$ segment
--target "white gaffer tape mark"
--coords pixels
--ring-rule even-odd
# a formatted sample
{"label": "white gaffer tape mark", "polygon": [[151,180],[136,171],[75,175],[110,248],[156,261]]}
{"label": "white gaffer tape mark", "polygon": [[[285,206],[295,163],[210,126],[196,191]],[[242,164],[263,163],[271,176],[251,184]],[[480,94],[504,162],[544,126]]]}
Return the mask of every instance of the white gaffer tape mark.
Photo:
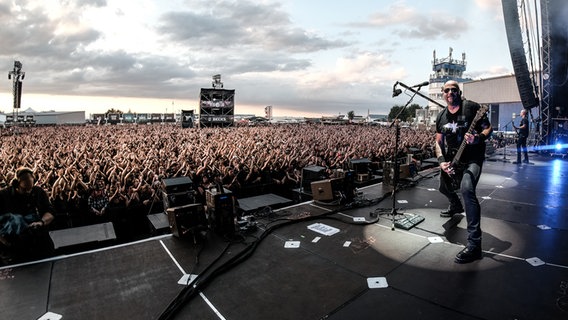
{"label": "white gaffer tape mark", "polygon": [[286,241],[284,245],[285,248],[299,248],[300,246],[300,241]]}
{"label": "white gaffer tape mark", "polygon": [[386,288],[389,286],[385,277],[369,277],[371,278],[367,278],[367,282],[368,286],[370,289],[381,288]]}
{"label": "white gaffer tape mark", "polygon": [[442,243],[443,241],[443,239],[442,238],[438,236],[433,236],[435,237],[428,237],[429,242],[432,243]]}
{"label": "white gaffer tape mark", "polygon": [[37,319],[40,320],[58,320],[62,319],[63,316],[62,315],[51,312],[47,312],[39,318]]}
{"label": "white gaffer tape mark", "polygon": [[539,258],[537,257],[533,257],[531,258],[526,259],[527,262],[533,266],[540,266],[545,264],[546,263]]}

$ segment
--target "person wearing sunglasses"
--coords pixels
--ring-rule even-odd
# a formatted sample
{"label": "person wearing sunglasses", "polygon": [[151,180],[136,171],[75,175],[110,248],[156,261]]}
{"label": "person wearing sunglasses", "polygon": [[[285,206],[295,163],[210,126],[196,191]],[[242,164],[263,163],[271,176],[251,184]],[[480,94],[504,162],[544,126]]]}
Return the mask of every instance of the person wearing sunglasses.
{"label": "person wearing sunglasses", "polygon": [[[455,263],[468,263],[482,258],[481,242],[482,234],[480,225],[481,215],[480,205],[476,195],[476,187],[480,177],[485,154],[485,141],[492,132],[492,128],[485,112],[479,117],[478,113],[483,111],[478,103],[463,99],[458,82],[452,80],[446,82],[442,88],[443,97],[448,106],[437,115],[436,128],[435,149],[441,170],[439,190],[448,199],[450,204],[447,210],[441,212],[440,217],[450,217],[465,211],[468,235],[466,247],[457,254],[455,259]],[[464,148],[458,161],[452,165],[452,161],[463,144]],[[468,132],[473,121],[475,124],[472,131]],[[458,194],[458,190],[463,200],[463,206]]]}

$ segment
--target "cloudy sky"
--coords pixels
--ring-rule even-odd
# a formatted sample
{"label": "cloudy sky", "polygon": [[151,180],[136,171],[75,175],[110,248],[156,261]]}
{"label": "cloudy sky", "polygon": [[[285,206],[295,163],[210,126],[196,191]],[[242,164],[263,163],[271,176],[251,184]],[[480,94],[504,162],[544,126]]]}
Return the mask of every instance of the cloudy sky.
{"label": "cloudy sky", "polygon": [[[0,65],[6,73],[4,84],[0,86],[0,111],[12,112],[12,83],[7,76],[17,59],[22,62],[24,73],[22,108],[39,110],[85,110],[87,115],[115,108],[125,112],[170,112],[197,108],[200,88],[210,88],[213,74],[221,74],[225,89],[236,89],[235,113],[264,115],[264,107],[272,104],[274,116],[312,116],[344,114],[352,110],[357,114],[387,113],[394,104],[405,104],[408,96],[392,97],[392,86],[397,80],[411,86],[429,79],[433,50],[439,58],[447,57],[451,46],[457,59],[465,52],[467,56],[467,77],[484,78],[513,73],[507,43],[500,0],[474,0],[452,1],[428,0],[250,0],[202,1],[190,0],[0,0]],[[414,100],[425,107],[428,101]]]}

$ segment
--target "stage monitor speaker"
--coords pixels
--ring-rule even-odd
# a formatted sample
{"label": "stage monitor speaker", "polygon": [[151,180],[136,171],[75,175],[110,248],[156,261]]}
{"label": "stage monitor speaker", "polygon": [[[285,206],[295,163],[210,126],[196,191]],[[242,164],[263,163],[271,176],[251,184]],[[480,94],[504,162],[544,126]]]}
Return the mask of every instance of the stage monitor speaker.
{"label": "stage monitor speaker", "polygon": [[188,205],[180,206],[167,209],[168,221],[173,235],[179,238],[194,238],[200,230],[207,230],[207,220],[204,209],[203,204],[190,204]]}
{"label": "stage monitor speaker", "polygon": [[327,179],[328,177],[326,173],[326,168],[324,167],[312,165],[313,166],[308,166],[303,168],[302,173],[302,187],[304,191],[311,191],[311,182]]}
{"label": "stage monitor speaker", "polygon": [[163,191],[166,193],[176,193],[189,191],[193,191],[193,185],[192,181],[189,177],[183,176],[185,177],[178,177],[163,179],[162,181]]}
{"label": "stage monitor speaker", "polygon": [[331,180],[322,180],[320,181],[316,181],[311,183],[311,190],[313,198],[313,200],[324,201],[334,200],[333,199],[333,190]]}

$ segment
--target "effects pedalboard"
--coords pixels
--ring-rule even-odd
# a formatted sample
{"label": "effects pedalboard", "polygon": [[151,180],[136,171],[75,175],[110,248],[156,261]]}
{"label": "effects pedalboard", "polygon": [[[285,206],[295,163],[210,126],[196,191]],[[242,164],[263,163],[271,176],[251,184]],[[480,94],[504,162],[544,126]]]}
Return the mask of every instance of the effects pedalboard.
{"label": "effects pedalboard", "polygon": [[415,214],[405,214],[404,213],[403,218],[395,219],[395,223],[394,224],[396,228],[405,229],[403,230],[408,230],[425,220],[426,219],[422,216]]}
{"label": "effects pedalboard", "polygon": [[244,232],[249,232],[253,231],[257,229],[257,223],[255,220],[254,216],[250,215],[248,216],[243,216],[239,221],[238,219],[237,224],[239,231]]}

